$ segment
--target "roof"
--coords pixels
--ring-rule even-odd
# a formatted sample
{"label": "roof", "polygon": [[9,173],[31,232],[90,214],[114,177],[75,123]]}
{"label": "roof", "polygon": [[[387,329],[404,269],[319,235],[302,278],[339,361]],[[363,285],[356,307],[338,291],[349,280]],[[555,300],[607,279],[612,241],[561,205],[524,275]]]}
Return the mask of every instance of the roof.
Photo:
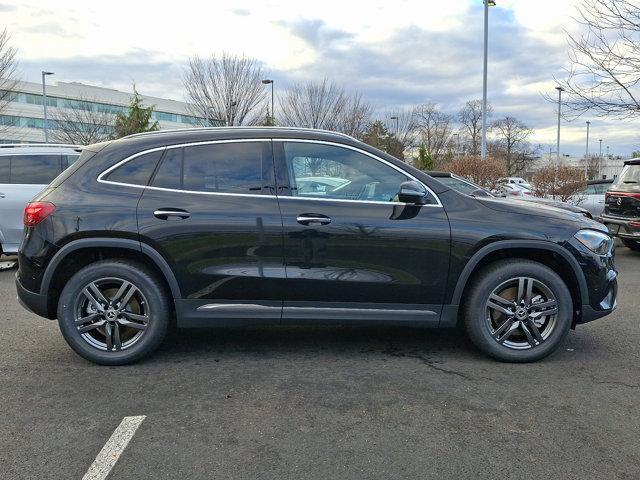
{"label": "roof", "polygon": [[432,177],[451,177],[452,175],[452,173],[450,172],[436,171],[425,171],[426,174],[431,176]]}
{"label": "roof", "polygon": [[614,180],[612,179],[598,179],[594,180],[590,180],[586,183],[589,185],[606,184],[613,183]]}
{"label": "roof", "polygon": [[174,133],[195,132],[210,132],[217,133],[241,131],[249,132],[262,131],[266,130],[272,133],[279,133],[284,131],[289,132],[301,133],[302,132],[327,133],[353,139],[354,138],[346,134],[339,132],[320,129],[316,129],[299,127],[285,127],[263,126],[227,126],[225,127],[199,127],[180,129],[169,129],[133,134],[124,138],[133,138],[141,136],[162,135]]}

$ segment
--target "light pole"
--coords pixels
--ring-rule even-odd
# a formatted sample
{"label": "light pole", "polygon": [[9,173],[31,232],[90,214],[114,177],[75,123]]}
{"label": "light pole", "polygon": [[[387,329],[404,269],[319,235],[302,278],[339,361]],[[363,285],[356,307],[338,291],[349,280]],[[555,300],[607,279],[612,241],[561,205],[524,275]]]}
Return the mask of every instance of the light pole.
{"label": "light pole", "polygon": [[398,137],[399,133],[399,120],[398,116],[391,116],[390,119],[395,121],[395,132],[396,138]]}
{"label": "light pole", "polygon": [[482,115],[482,130],[481,153],[481,158],[486,160],[486,139],[487,107],[487,78],[488,56],[488,11],[490,6],[495,6],[496,2],[493,0],[484,0],[484,47],[483,70],[483,92]]}
{"label": "light pole", "polygon": [[263,79],[261,83],[266,85],[269,84],[271,85],[271,125],[275,125],[274,104],[274,81],[271,79]]}
{"label": "light pole", "polygon": [[599,140],[599,156],[602,157],[602,141],[604,140],[600,139]]}
{"label": "light pole", "polygon": [[558,91],[558,113],[557,136],[557,145],[556,160],[559,165],[560,153],[560,137],[561,115],[561,95],[564,90],[560,85],[554,88]]}
{"label": "light pole", "polygon": [[590,121],[586,121],[587,130],[586,137],[586,141],[585,162],[585,179],[589,180],[588,179],[588,165],[589,145],[589,135]]}
{"label": "light pole", "polygon": [[459,154],[460,152],[460,134],[458,133],[454,133],[456,134],[452,134],[456,137],[456,154]]}
{"label": "light pole", "polygon": [[598,176],[600,179],[601,175],[601,168],[603,159],[602,156],[602,139],[599,139],[599,150],[598,169]]}
{"label": "light pole", "polygon": [[48,75],[53,75],[55,72],[42,71],[42,82],[43,100],[44,120],[43,127],[44,131],[45,143],[48,143],[47,108],[46,93],[46,86],[45,77]]}
{"label": "light pole", "polygon": [[606,147],[607,154],[606,155],[608,159],[609,157],[609,146]]}

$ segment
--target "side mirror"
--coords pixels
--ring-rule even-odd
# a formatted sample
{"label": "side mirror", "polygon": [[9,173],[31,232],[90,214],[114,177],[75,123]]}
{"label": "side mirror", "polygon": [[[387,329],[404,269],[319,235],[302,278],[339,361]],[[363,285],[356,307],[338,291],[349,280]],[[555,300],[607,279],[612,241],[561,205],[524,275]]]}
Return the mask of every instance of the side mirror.
{"label": "side mirror", "polygon": [[398,196],[400,202],[418,205],[423,205],[427,203],[428,195],[426,190],[423,185],[416,181],[410,180],[411,181],[406,181],[401,184]]}

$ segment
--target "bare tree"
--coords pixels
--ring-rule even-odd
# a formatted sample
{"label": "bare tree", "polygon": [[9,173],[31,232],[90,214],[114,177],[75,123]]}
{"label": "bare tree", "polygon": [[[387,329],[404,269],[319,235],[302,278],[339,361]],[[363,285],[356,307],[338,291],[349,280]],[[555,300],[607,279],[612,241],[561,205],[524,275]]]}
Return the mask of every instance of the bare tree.
{"label": "bare tree", "polygon": [[414,114],[415,124],[421,140],[425,147],[428,156],[438,162],[448,149],[449,141],[452,134],[452,118],[449,114],[443,113],[435,103],[429,103],[416,107]]}
{"label": "bare tree", "polygon": [[105,110],[101,110],[95,102],[85,99],[80,99],[72,105],[66,105],[52,110],[50,120],[52,124],[50,137],[56,142],[80,145],[87,145],[113,139],[114,132],[115,116]]}
{"label": "bare tree", "polygon": [[581,189],[586,185],[583,172],[580,167],[564,165],[558,165],[551,163],[539,169],[533,176],[533,183],[535,186],[535,195],[543,197],[550,197],[565,202],[575,195]]}
{"label": "bare tree", "polygon": [[463,177],[487,189],[492,190],[498,189],[502,178],[506,177],[506,168],[504,162],[498,158],[490,157],[484,160],[479,156],[464,155],[456,158],[444,166],[444,169]]}
{"label": "bare tree", "polygon": [[[461,125],[461,131],[468,141],[469,151],[470,155],[479,155],[482,131],[482,100],[476,99],[467,101],[462,109],[458,112],[458,120]],[[487,116],[491,115],[493,111],[491,104],[487,102]]]}
{"label": "bare tree", "polygon": [[362,135],[370,121],[373,109],[370,103],[365,101],[360,93],[356,93],[351,95],[345,95],[347,98],[337,123],[336,130],[351,136],[358,137]]}
{"label": "bare tree", "polygon": [[637,118],[640,114],[640,8],[636,0],[582,0],[576,20],[586,31],[580,37],[567,34],[569,46],[569,58],[572,65],[568,70],[566,79],[558,82],[566,91],[565,104],[575,117],[589,111],[600,116],[613,116],[621,118]]}
{"label": "bare tree", "polygon": [[[387,129],[394,134],[399,142],[407,148],[416,146],[418,142],[416,133],[416,123],[415,108],[409,108],[388,112],[385,117]],[[397,118],[397,130],[396,127],[396,122],[395,118]],[[394,120],[390,119],[394,116]]]}
{"label": "bare tree", "polygon": [[511,116],[507,116],[492,123],[492,126],[496,139],[495,143],[498,147],[497,155],[503,157],[507,172],[509,176],[519,173],[525,169],[527,163],[530,159],[528,138],[533,134],[533,130],[528,127],[521,121]]}
{"label": "bare tree", "polygon": [[325,78],[322,82],[315,82],[311,81],[295,84],[285,91],[280,104],[280,111],[279,124],[287,126],[304,127],[337,131],[354,136],[361,136],[370,121],[372,107],[359,93],[349,94],[341,87]]}
{"label": "bare tree", "polygon": [[190,59],[184,76],[183,83],[188,95],[194,115],[205,119],[206,124],[212,126],[224,124],[231,125],[256,124],[262,120],[262,113],[260,107],[265,97],[266,92],[261,82],[265,77],[260,64],[257,60],[235,56],[224,53],[219,57],[215,56],[205,59],[195,56]]}
{"label": "bare tree", "polygon": [[17,50],[9,44],[10,36],[5,28],[0,34],[0,113],[6,108],[8,102],[12,100],[17,81],[15,78],[16,74],[17,64],[16,56]]}

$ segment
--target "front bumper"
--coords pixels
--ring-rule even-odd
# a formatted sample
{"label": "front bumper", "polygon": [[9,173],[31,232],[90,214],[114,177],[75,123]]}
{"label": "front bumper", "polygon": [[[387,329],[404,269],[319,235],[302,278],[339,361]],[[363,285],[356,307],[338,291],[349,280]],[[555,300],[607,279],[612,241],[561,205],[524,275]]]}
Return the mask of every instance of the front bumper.
{"label": "front bumper", "polygon": [[20,304],[26,309],[37,315],[50,319],[54,318],[48,314],[48,306],[47,295],[32,292],[23,287],[16,275],[16,284],[17,296]]}
{"label": "front bumper", "polygon": [[603,214],[599,217],[599,221],[607,226],[611,235],[624,239],[635,240],[640,240],[640,228],[631,224],[640,224],[640,218],[625,218],[615,217]]}

